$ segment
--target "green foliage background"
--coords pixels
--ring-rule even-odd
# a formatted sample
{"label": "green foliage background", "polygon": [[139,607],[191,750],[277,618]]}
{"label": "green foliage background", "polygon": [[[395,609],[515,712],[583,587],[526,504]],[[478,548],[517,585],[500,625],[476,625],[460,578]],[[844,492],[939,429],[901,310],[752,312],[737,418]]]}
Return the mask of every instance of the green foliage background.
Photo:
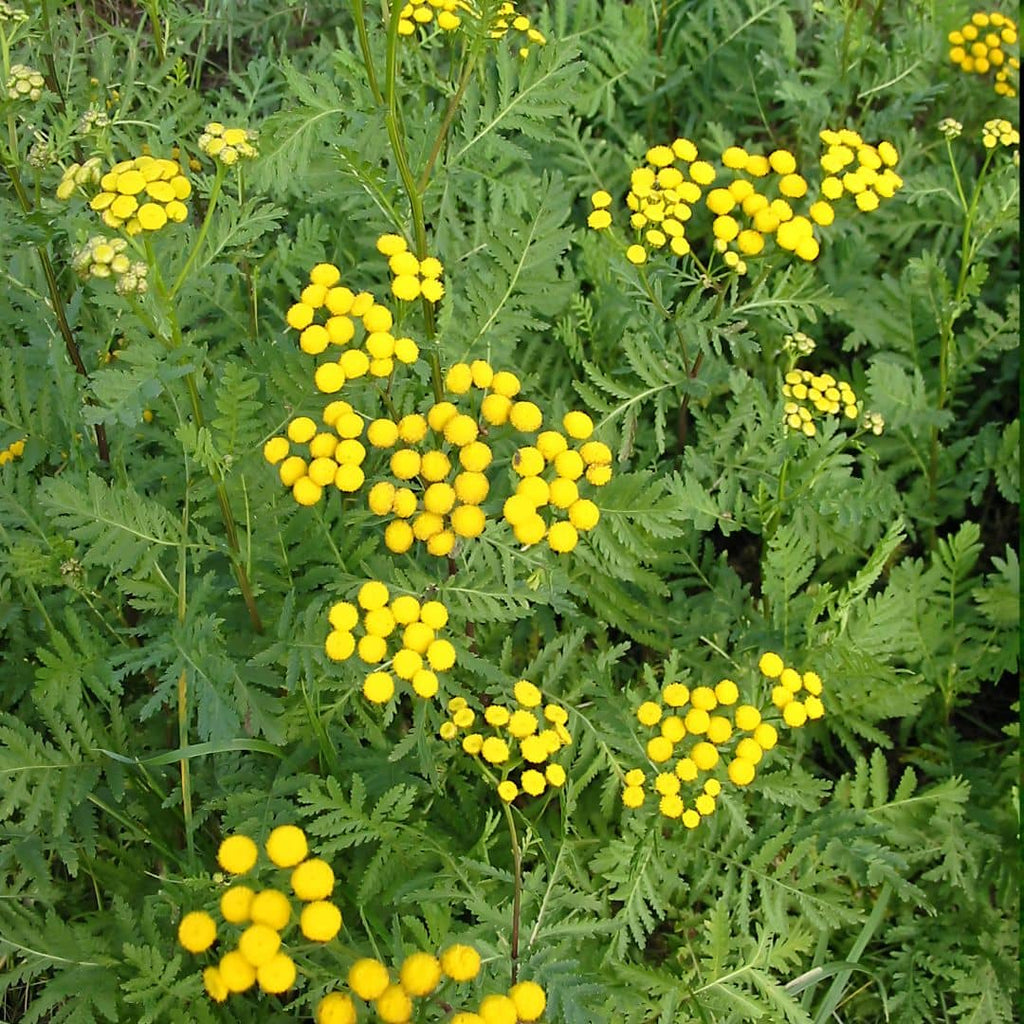
{"label": "green foliage background", "polygon": [[[388,276],[374,239],[413,226],[384,111],[369,88],[350,6],[315,2],[72,4],[41,0],[12,56],[47,71],[49,90],[26,118],[7,103],[0,307],[0,448],[26,437],[24,455],[0,469],[0,1018],[12,1022],[235,1020],[203,995],[195,960],[174,943],[179,915],[217,893],[214,852],[221,835],[297,821],[336,869],[348,943],[311,961],[298,996],[254,1003],[252,1020],[303,1020],[361,949],[398,961],[405,950],[470,940],[484,952],[491,985],[507,985],[513,874],[499,806],[469,765],[433,742],[434,713],[368,707],[357,667],[324,656],[325,610],[370,577],[440,596],[473,639],[455,630],[460,688],[495,695],[523,676],[570,708],[574,753],[566,790],[523,818],[522,973],[545,984],[551,1022],[1012,1021],[1017,1009],[1019,773],[1016,716],[1019,605],[1018,184],[1009,151],[995,154],[967,235],[938,119],[955,115],[965,128],[950,150],[969,189],[982,171],[981,124],[1017,109],[947,63],[945,36],[971,13],[951,4],[725,0],[648,3],[570,0],[526,8],[549,40],[527,58],[485,40],[422,198],[430,249],[447,268],[433,349],[443,366],[471,357],[516,371],[549,417],[586,407],[617,455],[598,530],[569,557],[485,537],[456,562],[388,553],[375,517],[356,502],[299,509],[261,457],[261,444],[295,414],[317,414],[324,402],[283,318],[315,262],[334,261],[347,283],[384,292]],[[681,274],[652,275],[656,296],[680,311],[666,321],[619,253],[584,223],[595,188],[620,196],[648,146],[685,134],[710,151],[736,143],[816,154],[820,129],[844,126],[896,143],[905,187],[878,213],[848,219],[823,243],[821,259],[713,293]],[[211,118],[259,129],[261,157],[226,194],[178,299],[184,343],[169,350],[124,299],[69,272],[70,251],[96,230],[92,212],[53,199],[60,168],[26,160],[37,131],[57,162],[194,148]],[[732,678],[752,697],[766,648],[823,676],[827,717],[790,738],[752,788],[723,796],[719,813],[693,832],[620,808],[621,773],[644,759],[632,708],[666,682]],[[880,438],[824,426],[810,444],[780,431],[785,335],[798,329],[818,340],[812,363],[845,378],[887,424]],[[445,38],[401,46],[399,129],[416,172],[424,167],[463,66]],[[172,280],[198,230],[185,225],[153,243]],[[382,74],[387,42],[379,7],[369,5],[371,57]],[[263,630],[254,629],[232,563],[244,563]],[[430,392],[425,369],[395,396],[411,408]],[[229,497],[239,555],[224,529],[217,483]],[[82,355],[85,377],[70,364],[58,311]],[[76,130],[87,109],[108,114],[108,128]],[[186,381],[196,380],[203,423],[190,406]],[[213,179],[192,175],[200,197]]]}

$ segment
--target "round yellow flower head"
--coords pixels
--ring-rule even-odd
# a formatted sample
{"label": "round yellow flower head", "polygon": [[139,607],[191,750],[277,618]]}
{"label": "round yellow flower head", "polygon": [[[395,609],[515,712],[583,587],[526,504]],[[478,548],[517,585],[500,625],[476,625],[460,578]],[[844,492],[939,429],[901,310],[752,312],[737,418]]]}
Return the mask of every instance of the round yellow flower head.
{"label": "round yellow flower head", "polygon": [[286,992],[294,984],[297,973],[296,967],[292,959],[284,953],[278,952],[269,960],[256,969],[256,979],[261,990],[270,994],[280,994]]}
{"label": "round yellow flower head", "polygon": [[268,962],[277,954],[281,940],[279,933],[266,925],[258,924],[253,924],[243,932],[239,938],[238,949],[250,964],[257,968]]}
{"label": "round yellow flower head", "polygon": [[179,925],[178,932],[178,941],[187,950],[194,953],[203,952],[211,946],[216,938],[216,924],[210,915],[202,911],[194,911],[185,915]]}
{"label": "round yellow flower head", "polygon": [[356,961],[349,970],[348,977],[348,987],[363,1000],[368,1002],[376,1000],[388,987],[390,983],[389,975],[385,965],[376,959],[366,958]]}
{"label": "round yellow flower head", "polygon": [[476,950],[467,945],[456,944],[443,951],[440,958],[442,970],[447,977],[457,982],[473,980],[479,972],[481,964],[480,957]]}
{"label": "round yellow flower head", "polygon": [[255,865],[258,855],[258,849],[252,839],[243,835],[232,835],[223,840],[218,849],[217,860],[222,869],[231,874],[243,874],[247,872]]}
{"label": "round yellow flower head", "polygon": [[312,941],[321,942],[327,942],[334,938],[340,930],[342,923],[342,916],[339,909],[332,903],[328,901],[314,901],[307,904],[303,909],[300,916],[300,928],[304,936]]}
{"label": "round yellow flower head", "polygon": [[291,887],[300,900],[307,901],[316,901],[326,899],[332,892],[335,879],[333,871],[328,863],[321,859],[317,858],[305,861],[293,870],[291,877]]}
{"label": "round yellow flower head", "polygon": [[295,825],[282,825],[271,831],[266,843],[266,851],[269,858],[275,865],[286,868],[293,867],[306,858],[308,851],[308,845],[304,832]]}
{"label": "round yellow flower head", "polygon": [[421,997],[431,994],[440,982],[442,973],[440,961],[434,956],[426,952],[416,952],[409,955],[402,964],[400,971],[400,985],[409,996]]}
{"label": "round yellow flower head", "polygon": [[332,992],[323,998],[316,1007],[314,1016],[315,1024],[357,1024],[358,1018],[355,1005],[348,995],[338,992]]}

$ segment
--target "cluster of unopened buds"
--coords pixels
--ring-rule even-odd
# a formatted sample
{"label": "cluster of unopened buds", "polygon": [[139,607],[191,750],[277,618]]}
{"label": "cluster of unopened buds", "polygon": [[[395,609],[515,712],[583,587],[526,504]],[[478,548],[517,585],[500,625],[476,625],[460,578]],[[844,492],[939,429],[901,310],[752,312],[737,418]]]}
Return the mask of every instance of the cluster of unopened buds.
{"label": "cluster of unopened buds", "polygon": [[1015,47],[1018,42],[1017,24],[1010,18],[998,12],[987,13],[980,11],[972,14],[970,21],[948,34],[950,60],[961,68],[965,73],[983,76],[992,72],[994,76],[994,92],[1011,99],[1017,95],[1016,89],[1011,80],[1011,73],[1019,72],[1020,62],[1018,57],[1005,51],[1010,47]]}
{"label": "cluster of unopened buds", "polygon": [[[474,980],[480,973],[481,957],[473,947],[465,944],[454,944],[437,954],[427,951],[416,951],[406,956],[393,979],[387,965],[375,958],[362,958],[353,963],[347,974],[347,990],[330,992],[317,1005],[314,1014],[315,1024],[357,1024],[359,1017],[359,1000],[374,1010],[377,1019],[385,1024],[408,1024],[415,1015],[415,1000],[429,999],[450,982],[463,984]],[[449,1024],[530,1024],[539,1020],[546,1006],[546,996],[542,987],[532,980],[515,983],[505,994],[484,995],[476,1011],[455,1011]],[[446,990],[443,998],[447,1009],[462,1001]]]}
{"label": "cluster of unopened buds", "polygon": [[[740,788],[752,783],[765,753],[775,747],[779,739],[776,727],[763,719],[762,709],[752,704],[739,704],[739,688],[732,679],[722,679],[714,686],[699,686],[691,689],[681,682],[670,682],[663,687],[660,701],[643,701],[635,712],[640,725],[659,731],[646,742],[646,753],[651,763],[659,768],[650,785],[659,800],[658,808],[663,817],[680,820],[690,830],[716,811],[717,800],[726,781]],[[785,667],[780,657],[769,651],[759,660],[759,668],[765,679],[780,681],[772,692],[772,702],[781,710],[784,724],[795,728],[824,714],[821,679],[814,672],[799,674]],[[626,808],[635,809],[645,804],[648,776],[644,769],[634,767],[625,773],[622,800]],[[795,694],[806,690],[806,700],[798,701]]]}
{"label": "cluster of unopened buds", "polygon": [[[730,145],[719,156],[723,171],[701,156],[694,142],[681,138],[668,145],[657,145],[646,151],[645,164],[633,170],[626,202],[636,240],[625,249],[626,259],[639,266],[664,249],[681,258],[692,253],[690,236],[695,230],[689,223],[702,203],[710,213],[713,245],[727,267],[739,274],[747,273],[746,259],[761,254],[769,237],[781,248],[808,262],[817,258],[821,249],[814,229],[831,225],[835,218],[834,204],[846,193],[853,195],[857,208],[865,212],[877,208],[880,198],[890,198],[903,182],[893,169],[899,157],[891,143],[867,144],[856,131],[825,129],[819,134],[825,150],[820,162],[824,174],[814,198],[808,181],[798,170],[796,157],[789,150],[778,149],[766,155]],[[612,195],[603,189],[592,194],[588,225],[597,231],[612,227]]]}
{"label": "cluster of unopened buds", "polygon": [[71,266],[81,280],[86,280],[91,277],[103,279],[114,277],[116,291],[122,295],[146,293],[148,287],[147,279],[148,267],[143,261],[132,261],[126,253],[127,243],[124,238],[108,238],[104,236],[94,236],[72,255]]}
{"label": "cluster of unopened buds", "polygon": [[[297,972],[293,959],[281,948],[298,909],[298,928],[305,941],[326,944],[336,936],[343,924],[340,911],[330,898],[335,884],[334,872],[326,861],[308,856],[308,842],[302,829],[290,824],[273,829],[265,842],[265,853],[275,873],[288,872],[287,882],[274,887],[255,888],[243,883],[232,884],[219,898],[218,911],[223,924],[219,925],[214,915],[204,910],[193,910],[183,917],[178,928],[178,942],[189,952],[200,954],[210,950],[217,941],[237,940],[233,949],[218,948],[219,960],[203,969],[203,982],[208,995],[216,1002],[224,1002],[231,994],[244,992],[255,986],[269,994],[283,994],[295,984]],[[221,869],[232,876],[247,876],[255,885],[260,850],[249,836],[234,834],[223,840],[216,856]],[[293,906],[292,895],[299,901],[299,907]]]}
{"label": "cluster of unopened buds", "polygon": [[420,260],[408,248],[408,244],[402,236],[394,234],[382,234],[375,243],[379,252],[388,258],[388,266],[393,276],[391,284],[392,294],[401,301],[412,301],[421,296],[432,303],[439,302],[445,292],[440,278],[444,271],[440,260],[430,255]]}
{"label": "cluster of unopened buds", "polygon": [[28,20],[28,14],[23,9],[15,7],[4,0],[0,0],[0,22],[12,22],[16,24],[24,22]]}
{"label": "cluster of unopened buds", "polygon": [[440,726],[439,736],[450,742],[460,737],[463,751],[501,773],[495,783],[498,796],[508,804],[522,794],[537,798],[548,788],[559,789],[566,781],[566,769],[553,759],[560,750],[572,743],[572,737],[567,728],[568,712],[563,706],[553,702],[545,703],[540,688],[526,680],[521,680],[514,685],[515,705],[492,703],[480,710],[473,710],[465,698],[455,697],[448,702],[449,719]]}
{"label": "cluster of unopened buds", "polygon": [[[188,217],[188,208],[184,201],[191,195],[191,185],[176,160],[155,158],[144,154],[132,160],[117,163],[106,173],[97,178],[101,190],[90,198],[90,208],[100,213],[105,224],[114,229],[123,228],[130,236],[145,231],[157,231],[169,222],[182,222]],[[95,182],[89,161],[81,169],[74,164],[65,173],[57,192],[58,199],[66,199],[80,186]],[[86,168],[91,169],[83,175]]]}
{"label": "cluster of unopened buds", "polygon": [[[421,601],[410,595],[399,595],[392,599],[388,587],[381,581],[369,581],[360,587],[355,604],[347,601],[336,602],[329,610],[329,620],[332,630],[325,641],[325,652],[330,659],[337,662],[344,661],[356,654],[365,665],[381,667],[368,673],[363,683],[363,695],[372,703],[385,704],[393,697],[395,690],[394,676],[407,681],[416,695],[426,700],[437,695],[439,684],[437,673],[449,670],[455,664],[456,656],[453,644],[437,635],[448,623],[448,612],[444,604],[436,600]],[[400,646],[392,654],[389,649],[389,638],[396,634],[400,635]]]}
{"label": "cluster of unopened buds", "polygon": [[864,431],[869,432],[876,436],[880,436],[884,432],[885,422],[884,416],[881,413],[870,411],[865,413],[862,421],[861,426]]}
{"label": "cluster of unopened buds", "polygon": [[963,124],[954,118],[947,117],[942,119],[938,122],[937,129],[946,139],[951,141],[959,137],[963,131]]}
{"label": "cluster of unopened buds", "polygon": [[209,157],[226,166],[234,165],[241,159],[252,159],[259,155],[256,145],[257,133],[250,129],[235,127],[225,127],[221,122],[209,122],[198,140],[198,148]]}
{"label": "cluster of unopened buds", "polygon": [[795,332],[785,334],[783,338],[783,347],[785,351],[795,353],[799,356],[808,356],[816,349],[816,341],[801,330]]}
{"label": "cluster of unopened buds", "polygon": [[84,135],[94,130],[99,130],[104,129],[110,126],[110,117],[106,112],[95,107],[91,107],[82,114],[75,129],[76,134]]}
{"label": "cluster of unopened buds", "polygon": [[22,438],[13,442],[4,448],[0,450],[0,467],[22,456],[26,443],[26,439]]}
{"label": "cluster of unopened buds", "polygon": [[63,172],[61,181],[56,190],[56,197],[62,201],[66,201],[79,189],[86,190],[99,183],[101,176],[101,161],[99,157],[92,157],[80,164],[76,162],[69,165]]}
{"label": "cluster of unopened buds", "polygon": [[855,394],[847,381],[837,380],[829,373],[815,374],[810,371],[794,369],[786,373],[782,390],[784,397],[788,400],[784,403],[783,414],[785,426],[792,430],[798,430],[808,437],[816,435],[815,415],[843,415],[848,419],[856,421],[860,414],[860,408]]}
{"label": "cluster of unopened buds", "polygon": [[24,100],[35,102],[41,98],[45,83],[44,75],[32,68],[21,64],[13,64],[5,84],[7,97],[12,100]]}

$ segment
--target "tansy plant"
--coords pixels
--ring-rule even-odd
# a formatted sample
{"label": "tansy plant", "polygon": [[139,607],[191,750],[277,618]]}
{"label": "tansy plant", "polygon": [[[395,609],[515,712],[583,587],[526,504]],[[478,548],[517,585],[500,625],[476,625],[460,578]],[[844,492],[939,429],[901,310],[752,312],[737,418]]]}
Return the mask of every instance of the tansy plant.
{"label": "tansy plant", "polygon": [[[635,709],[638,723],[658,732],[646,741],[645,751],[653,770],[652,791],[659,796],[658,811],[666,818],[680,820],[687,829],[694,829],[715,811],[724,786],[747,787],[754,781],[760,761],[776,746],[779,736],[777,726],[765,718],[765,708],[760,692],[752,695],[753,702],[740,703],[740,689],[732,679],[722,679],[713,686],[701,685],[691,689],[679,681],[666,684],[658,701],[646,700]],[[824,715],[822,679],[813,671],[801,672],[786,666],[778,653],[765,652],[757,664],[764,679],[772,683],[771,704],[782,713],[780,724],[796,729]],[[633,767],[625,772],[622,803],[633,810],[644,805],[648,771]]]}
{"label": "tansy plant", "polygon": [[226,22],[162,4],[0,3],[0,651],[0,1019],[15,1024],[297,1024],[645,1024],[649,1022],[1013,1021],[1018,990],[1016,833],[1019,437],[1018,219],[1016,13],[893,4],[451,0],[243,6]]}

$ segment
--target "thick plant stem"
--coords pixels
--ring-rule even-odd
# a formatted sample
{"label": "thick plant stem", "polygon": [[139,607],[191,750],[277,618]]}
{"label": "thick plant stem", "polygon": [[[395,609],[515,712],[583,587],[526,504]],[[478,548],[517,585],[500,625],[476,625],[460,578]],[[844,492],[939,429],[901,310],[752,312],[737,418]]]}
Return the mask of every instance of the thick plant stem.
{"label": "thick plant stem", "polygon": [[[35,246],[47,284],[52,309],[69,358],[77,373],[85,379],[90,378],[66,315],[64,301],[61,295],[55,271],[44,245]],[[32,207],[16,169],[5,162],[5,166],[22,209],[27,214],[31,212]],[[104,425],[96,423],[94,429],[99,457],[104,462],[109,462],[109,447]]]}
{"label": "thick plant stem", "polygon": [[513,915],[510,942],[511,981],[513,985],[517,982],[518,974],[519,945],[522,889],[522,855],[514,820],[509,804],[502,802],[503,809],[509,830],[511,848],[513,860],[514,887],[513,896]]}

